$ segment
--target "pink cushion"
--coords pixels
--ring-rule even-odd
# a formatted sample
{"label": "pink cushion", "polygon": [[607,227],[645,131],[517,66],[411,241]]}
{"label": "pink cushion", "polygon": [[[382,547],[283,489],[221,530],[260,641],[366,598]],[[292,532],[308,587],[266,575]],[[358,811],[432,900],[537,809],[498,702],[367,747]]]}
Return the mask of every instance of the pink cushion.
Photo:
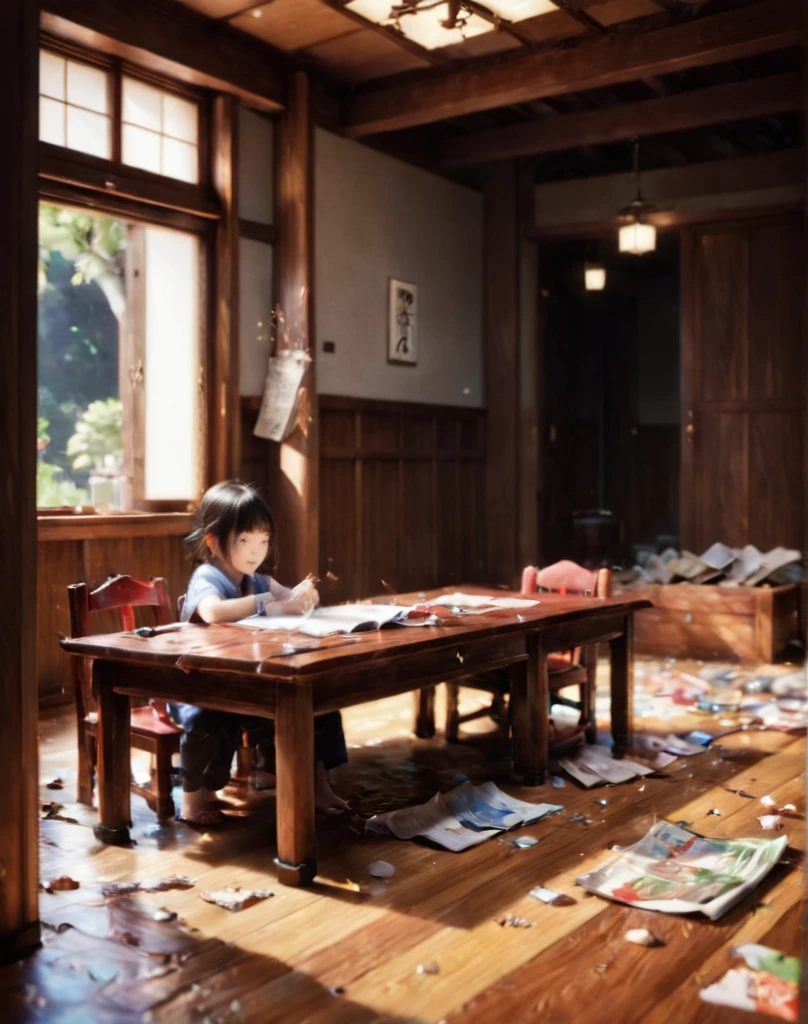
{"label": "pink cushion", "polygon": [[554,591],[558,591],[564,588],[570,592],[579,593],[589,592],[594,596],[597,582],[597,572],[586,569],[569,560],[564,560],[540,570],[537,574],[537,583],[539,587]]}

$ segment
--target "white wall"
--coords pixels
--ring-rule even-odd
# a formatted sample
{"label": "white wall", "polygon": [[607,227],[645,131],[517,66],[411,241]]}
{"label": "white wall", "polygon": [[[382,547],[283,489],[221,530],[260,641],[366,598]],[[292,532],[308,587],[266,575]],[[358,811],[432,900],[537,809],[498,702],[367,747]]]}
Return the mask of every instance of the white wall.
{"label": "white wall", "polygon": [[[263,390],[269,351],[270,317],[273,306],[272,275],[273,246],[242,237],[239,243],[239,390],[241,395],[249,396],[260,395]],[[240,110],[239,129],[239,208],[240,218],[266,224],[273,224],[274,183],[273,144],[274,125],[269,119],[243,106]]]}
{"label": "white wall", "polygon": [[[323,394],[480,407],[483,403],[482,199],[479,194],[359,144],[318,129],[316,133],[315,231],[316,363],[317,391]],[[418,285],[418,364],[414,367],[387,363],[388,281],[391,276]],[[335,354],[323,352],[324,340],[335,342]]]}

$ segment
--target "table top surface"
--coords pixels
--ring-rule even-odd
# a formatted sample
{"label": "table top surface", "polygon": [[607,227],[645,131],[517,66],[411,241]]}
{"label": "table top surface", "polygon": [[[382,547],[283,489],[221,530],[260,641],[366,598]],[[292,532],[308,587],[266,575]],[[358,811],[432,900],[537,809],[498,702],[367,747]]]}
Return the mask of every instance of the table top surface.
{"label": "table top surface", "polygon": [[[234,624],[184,624],[181,630],[146,639],[120,632],[61,640],[61,646],[70,653],[91,658],[200,671],[257,674],[285,679],[388,660],[437,647],[480,640],[496,636],[544,630],[573,621],[629,613],[651,607],[651,601],[628,593],[606,598],[541,593],[535,596],[539,603],[527,609],[505,609],[458,616],[442,608],[440,625],[420,626],[392,625],[376,631],[320,639],[282,630],[252,628]],[[429,603],[430,598],[457,591],[501,597],[525,597],[517,592],[467,585],[372,599],[370,603],[400,604]],[[292,655],[282,653],[284,643],[312,648]]]}

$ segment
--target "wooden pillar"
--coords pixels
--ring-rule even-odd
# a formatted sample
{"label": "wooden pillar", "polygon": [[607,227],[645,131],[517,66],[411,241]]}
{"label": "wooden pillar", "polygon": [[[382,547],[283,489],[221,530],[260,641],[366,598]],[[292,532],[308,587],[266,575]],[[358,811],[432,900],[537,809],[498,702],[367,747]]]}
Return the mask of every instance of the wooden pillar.
{"label": "wooden pillar", "polygon": [[485,380],[487,434],[487,497],[486,504],[488,577],[492,584],[515,585],[519,574],[519,398],[519,308],[518,193],[515,161],[503,161],[486,166],[484,184]]}
{"label": "wooden pillar", "polygon": [[539,564],[539,530],[540,442],[539,438],[540,394],[539,245],[527,235],[534,222],[534,205],[536,161],[522,158],[518,163],[518,242],[519,290],[519,369],[518,374],[520,395],[519,442],[519,518],[517,564],[520,571],[524,566]]}
{"label": "wooden pillar", "polygon": [[219,95],[213,103],[213,169],[214,185],[224,213],[216,228],[215,310],[212,378],[211,383],[214,398],[208,438],[210,474],[208,485],[238,475],[241,463],[240,442],[241,418],[239,388],[239,191],[239,100],[233,95]]}
{"label": "wooden pillar", "polygon": [[3,312],[0,322],[0,534],[3,540],[3,610],[0,630],[0,960],[10,960],[28,953],[39,941],[38,906],[38,812],[36,625],[36,512],[35,484],[37,395],[37,242],[38,4],[33,0],[4,0],[0,7],[0,91],[3,97],[1,120],[3,138],[13,141],[6,159],[0,160],[0,217],[5,235],[0,251],[0,278],[3,282]]}
{"label": "wooden pillar", "polygon": [[305,72],[292,72],[288,81],[287,106],[280,120],[276,148],[276,220],[278,239],[275,249],[277,302],[283,312],[288,341],[296,347],[309,347],[312,361],[302,383],[298,424],[294,431],[282,444],[273,446],[270,469],[270,500],[278,521],[281,558],[279,576],[286,583],[293,584],[318,568],[319,513],[318,492],[318,417],[314,365],[315,335],[314,328],[313,273],[314,133],[310,80]]}

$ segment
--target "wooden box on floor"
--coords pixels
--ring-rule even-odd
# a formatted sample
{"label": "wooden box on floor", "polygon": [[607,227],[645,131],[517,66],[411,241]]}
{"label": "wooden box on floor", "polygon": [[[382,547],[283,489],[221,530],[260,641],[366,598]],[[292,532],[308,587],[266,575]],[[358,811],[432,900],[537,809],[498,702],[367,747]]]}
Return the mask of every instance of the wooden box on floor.
{"label": "wooden box on floor", "polygon": [[635,651],[639,654],[663,657],[690,658],[700,660],[727,660],[752,663],[768,663],[776,660],[790,642],[799,638],[799,587],[795,584],[771,588],[752,588],[681,584],[663,585],[653,584],[636,589],[638,594],[652,600],[654,607],[637,614],[635,622]]}

